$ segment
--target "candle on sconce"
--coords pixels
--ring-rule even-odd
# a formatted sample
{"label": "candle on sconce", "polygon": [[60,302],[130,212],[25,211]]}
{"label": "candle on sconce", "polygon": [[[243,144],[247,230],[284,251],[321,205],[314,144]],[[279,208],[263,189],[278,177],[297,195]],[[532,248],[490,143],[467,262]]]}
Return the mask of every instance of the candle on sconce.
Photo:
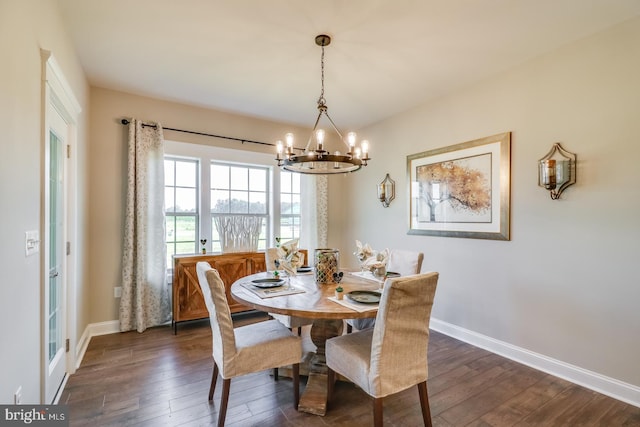
{"label": "candle on sconce", "polygon": [[276,146],[277,153],[276,160],[281,160],[282,158],[283,148],[283,144],[281,140],[277,141]]}
{"label": "candle on sconce", "polygon": [[386,199],[386,193],[385,189],[386,185],[382,184],[380,184],[379,189],[379,198],[382,202],[383,201]]}
{"label": "candle on sconce", "polygon": [[542,176],[542,180],[545,188],[550,190],[556,188],[556,160],[553,159],[543,160]]}

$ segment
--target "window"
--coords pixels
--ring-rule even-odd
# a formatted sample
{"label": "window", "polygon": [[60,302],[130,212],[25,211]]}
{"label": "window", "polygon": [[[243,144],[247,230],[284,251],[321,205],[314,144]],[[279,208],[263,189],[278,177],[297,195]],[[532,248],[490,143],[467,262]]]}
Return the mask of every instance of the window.
{"label": "window", "polygon": [[300,175],[289,172],[281,172],[280,177],[280,230],[278,236],[284,241],[282,242],[300,237],[300,222],[301,218],[300,211]]}
{"label": "window", "polygon": [[258,216],[263,218],[262,228],[258,242],[258,250],[265,250],[267,246],[267,229],[269,221],[269,171],[267,167],[231,164],[212,162],[210,168],[211,210],[212,250],[219,253],[222,249],[219,235],[215,225],[215,218],[222,215],[237,215]]}
{"label": "window", "polygon": [[214,218],[223,214],[260,216],[264,218],[258,244],[258,251],[275,245],[275,236],[281,237],[284,241],[301,236],[301,175],[293,173],[284,172],[275,167],[272,154],[260,153],[165,140],[165,201],[167,221],[167,247],[168,267],[173,268],[173,254],[197,254],[202,248],[199,239],[207,239],[205,247],[208,252],[221,253],[220,239],[215,226]]}
{"label": "window", "polygon": [[165,181],[165,203],[166,225],[167,260],[168,269],[173,267],[172,256],[176,254],[188,254],[198,252],[199,220],[198,198],[199,193],[198,182],[198,161],[193,159],[182,159],[171,157],[165,157],[164,165]]}

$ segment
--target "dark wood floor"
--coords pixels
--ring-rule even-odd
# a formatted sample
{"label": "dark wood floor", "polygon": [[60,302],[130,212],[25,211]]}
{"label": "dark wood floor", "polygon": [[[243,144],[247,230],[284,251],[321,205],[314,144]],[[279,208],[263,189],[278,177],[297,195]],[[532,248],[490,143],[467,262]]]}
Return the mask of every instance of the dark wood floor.
{"label": "dark wood floor", "polygon": [[[207,321],[181,325],[176,337],[168,327],[153,328],[141,334],[134,332],[101,336],[92,339],[80,368],[67,382],[60,403],[69,405],[71,426],[215,426],[220,395],[220,380],[212,405],[207,398],[212,366],[211,351],[211,332]],[[430,341],[428,390],[434,426],[640,426],[640,409],[522,365],[433,331]],[[327,414],[323,417],[298,412],[293,408],[291,382],[287,377],[275,382],[268,372],[262,372],[232,380],[227,420],[227,426],[368,426],[372,424],[372,406],[370,398],[352,384],[339,382]],[[421,422],[417,387],[384,400],[384,421],[387,426],[420,426]],[[244,317],[235,321],[240,324],[256,320]]]}

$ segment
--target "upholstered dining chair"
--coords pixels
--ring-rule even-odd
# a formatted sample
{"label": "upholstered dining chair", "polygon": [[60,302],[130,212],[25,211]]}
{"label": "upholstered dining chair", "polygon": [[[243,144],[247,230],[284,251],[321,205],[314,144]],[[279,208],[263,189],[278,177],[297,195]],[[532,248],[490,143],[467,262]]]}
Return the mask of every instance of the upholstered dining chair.
{"label": "upholstered dining chair", "polygon": [[275,319],[239,327],[234,329],[223,282],[217,271],[206,262],[197,262],[196,269],[199,283],[209,313],[212,332],[213,358],[213,372],[208,399],[212,402],[218,374],[224,379],[218,421],[218,426],[223,427],[225,422],[231,379],[242,375],[292,364],[293,378],[294,405],[297,409],[299,398],[299,366],[302,356],[301,340]]}
{"label": "upholstered dining chair", "polygon": [[[301,335],[302,327],[313,323],[313,319],[304,318],[300,317],[273,313],[268,313],[271,317],[278,321],[291,330],[296,329],[299,337]],[[277,270],[276,261],[278,259],[277,248],[267,248],[265,255],[265,260],[267,271]]]}
{"label": "upholstered dining chair", "polygon": [[[390,272],[394,272],[398,273],[402,276],[414,275],[420,273],[421,268],[424,256],[422,252],[409,251],[407,250],[392,249],[390,252],[386,270]],[[351,333],[354,327],[359,330],[369,329],[373,327],[375,323],[375,319],[371,318],[365,318],[363,319],[349,319],[346,321],[347,325],[347,333]]]}
{"label": "upholstered dining chair", "polygon": [[328,404],[333,393],[336,372],[349,379],[373,398],[374,426],[382,426],[383,412],[382,398],[417,385],[425,426],[432,426],[427,391],[428,365],[427,356],[429,337],[429,322],[439,274],[434,272],[424,274],[387,279],[380,303],[374,328],[340,336],[327,340],[325,352],[328,371]]}

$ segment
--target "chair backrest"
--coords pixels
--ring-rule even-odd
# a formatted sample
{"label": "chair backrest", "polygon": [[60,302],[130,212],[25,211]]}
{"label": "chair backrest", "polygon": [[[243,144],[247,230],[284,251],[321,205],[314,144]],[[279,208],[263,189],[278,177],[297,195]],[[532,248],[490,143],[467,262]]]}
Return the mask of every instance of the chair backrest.
{"label": "chair backrest", "polygon": [[383,396],[400,391],[426,380],[428,375],[427,355],[429,336],[429,322],[439,274],[434,272],[424,274],[388,279],[380,303],[373,332],[369,378],[370,390],[375,390],[375,396]]}
{"label": "chair backrest", "polygon": [[424,256],[422,252],[407,251],[407,250],[392,249],[390,251],[389,258],[386,269],[387,271],[396,272],[403,276],[410,275],[419,274],[420,272]]}
{"label": "chair backrest", "polygon": [[232,365],[235,356],[237,352],[232,319],[226,295],[224,283],[216,270],[211,267],[209,263],[205,262],[197,262],[196,269],[199,283],[210,317],[210,322],[212,331],[213,349],[213,357],[221,372],[224,378],[227,370],[233,369]]}

